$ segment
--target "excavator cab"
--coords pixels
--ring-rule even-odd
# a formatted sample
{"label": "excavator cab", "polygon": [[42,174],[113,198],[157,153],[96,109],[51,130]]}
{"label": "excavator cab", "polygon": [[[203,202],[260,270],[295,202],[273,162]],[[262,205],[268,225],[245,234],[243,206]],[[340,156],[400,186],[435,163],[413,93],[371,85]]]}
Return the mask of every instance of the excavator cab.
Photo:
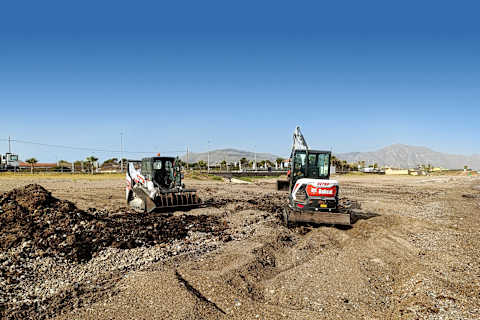
{"label": "excavator cab", "polygon": [[298,179],[305,178],[327,180],[330,178],[330,165],[331,153],[330,151],[310,150],[295,150],[292,156],[293,163],[290,177],[289,186],[290,191],[294,187]]}
{"label": "excavator cab", "polygon": [[294,150],[289,163],[292,163],[290,172],[288,176],[288,180],[277,180],[277,189],[291,192],[298,180],[304,178],[326,180],[330,179],[330,169],[331,153],[330,151],[310,150]]}

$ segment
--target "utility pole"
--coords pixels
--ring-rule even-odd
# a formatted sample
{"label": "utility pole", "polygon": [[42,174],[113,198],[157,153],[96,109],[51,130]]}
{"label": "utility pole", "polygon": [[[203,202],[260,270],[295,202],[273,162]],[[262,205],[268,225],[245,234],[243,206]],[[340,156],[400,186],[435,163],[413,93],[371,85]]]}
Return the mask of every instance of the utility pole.
{"label": "utility pole", "polygon": [[121,171],[123,174],[124,169],[123,160],[123,134],[124,133],[120,132],[120,143],[121,159],[120,158],[121,165]]}
{"label": "utility pole", "polygon": [[207,163],[207,171],[209,174],[210,170],[210,139],[208,142],[208,148]]}
{"label": "utility pole", "polygon": [[256,145],[254,145],[254,170],[257,171],[257,165],[256,150]]}
{"label": "utility pole", "polygon": [[9,149],[9,153],[11,153],[11,138],[9,135],[8,139]]}
{"label": "utility pole", "polygon": [[187,145],[186,152],[186,161],[187,159],[186,163],[187,161],[186,166],[188,171],[189,167],[189,152],[188,147]]}

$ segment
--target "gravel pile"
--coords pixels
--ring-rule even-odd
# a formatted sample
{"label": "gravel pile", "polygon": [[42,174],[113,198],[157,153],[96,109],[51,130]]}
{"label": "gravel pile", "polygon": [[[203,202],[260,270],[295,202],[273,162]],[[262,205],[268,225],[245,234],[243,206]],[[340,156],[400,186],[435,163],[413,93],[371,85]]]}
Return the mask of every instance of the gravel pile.
{"label": "gravel pile", "polygon": [[[54,198],[51,193],[39,185],[32,184],[0,195],[0,318],[14,319],[19,318],[45,318],[53,315],[66,306],[78,306],[95,292],[108,289],[108,285],[124,271],[171,256],[201,249],[205,251],[216,246],[212,243],[223,237],[226,225],[213,216],[199,215],[168,216],[157,214],[142,215],[127,213],[114,213],[94,210],[84,211],[80,210],[71,202]],[[102,296],[96,293],[95,298]]]}

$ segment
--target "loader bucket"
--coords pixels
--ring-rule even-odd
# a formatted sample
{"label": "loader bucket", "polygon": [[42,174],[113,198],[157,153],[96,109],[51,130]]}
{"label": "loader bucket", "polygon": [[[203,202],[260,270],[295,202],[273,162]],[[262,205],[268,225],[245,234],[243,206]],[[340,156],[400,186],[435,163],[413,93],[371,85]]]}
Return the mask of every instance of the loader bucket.
{"label": "loader bucket", "polygon": [[162,209],[169,209],[167,208],[173,209],[177,208],[194,207],[202,204],[201,200],[198,197],[195,191],[186,191],[182,192],[172,192],[158,195],[155,199],[156,208],[153,210]]}
{"label": "loader bucket", "polygon": [[290,182],[288,181],[290,180],[277,180],[277,190],[280,191],[288,191]]}

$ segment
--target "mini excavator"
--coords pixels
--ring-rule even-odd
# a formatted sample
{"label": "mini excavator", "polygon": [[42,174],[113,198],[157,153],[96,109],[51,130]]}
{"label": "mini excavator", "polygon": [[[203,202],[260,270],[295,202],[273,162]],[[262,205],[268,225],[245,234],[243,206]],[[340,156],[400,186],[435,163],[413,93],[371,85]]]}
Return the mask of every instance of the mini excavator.
{"label": "mini excavator", "polygon": [[331,151],[310,150],[298,126],[297,125],[293,137],[293,144],[290,159],[290,169],[287,176],[289,180],[277,180],[277,189],[289,191],[288,200],[288,204],[283,211],[283,217],[286,223],[293,222],[307,222],[321,224],[344,225],[351,225],[351,214],[349,209],[339,205],[339,186],[338,181],[330,179],[330,171]]}

